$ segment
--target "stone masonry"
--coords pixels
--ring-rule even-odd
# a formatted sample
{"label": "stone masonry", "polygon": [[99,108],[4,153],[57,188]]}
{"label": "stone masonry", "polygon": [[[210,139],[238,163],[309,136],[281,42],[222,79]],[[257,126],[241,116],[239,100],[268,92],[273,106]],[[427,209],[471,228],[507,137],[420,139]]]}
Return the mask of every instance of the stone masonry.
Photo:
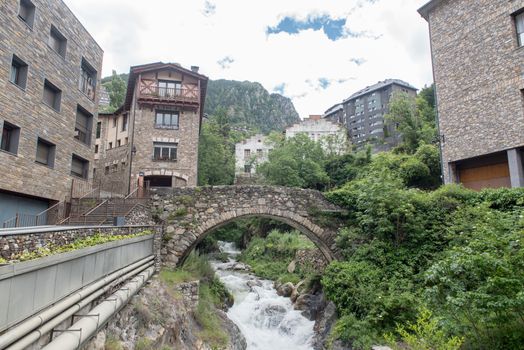
{"label": "stone masonry", "polygon": [[433,0],[418,11],[429,21],[434,74],[436,86],[445,182],[454,182],[452,162],[524,146],[524,107],[523,100],[524,78],[524,47],[519,47],[514,14],[524,9],[524,0]]}
{"label": "stone masonry", "polygon": [[[0,129],[5,121],[20,127],[20,136],[16,154],[0,151],[0,163],[2,167],[2,179],[0,189],[50,200],[62,200],[70,191],[72,178],[71,173],[72,154],[74,154],[88,161],[91,169],[93,162],[94,127],[87,144],[75,139],[75,129],[77,105],[92,115],[92,125],[96,125],[98,92],[102,63],[103,51],[65,4],[60,0],[31,0],[35,7],[34,21],[32,27],[19,16],[20,0],[8,0],[0,2],[0,95]],[[35,162],[38,137],[56,145],[54,166],[49,167]],[[96,88],[93,95],[89,96],[79,89],[81,67],[83,59],[94,69]],[[13,55],[21,59],[28,67],[25,88],[11,82],[10,78]],[[61,99],[60,108],[56,110],[43,103],[44,78],[61,90]],[[67,40],[64,57],[51,48],[48,43],[52,26]],[[80,182],[86,181],[78,178]]]}
{"label": "stone masonry", "polygon": [[335,244],[337,228],[332,225],[327,226],[322,216],[342,212],[340,208],[326,200],[322,193],[314,190],[267,186],[220,186],[216,187],[196,187],[177,188],[154,195],[153,210],[158,217],[165,222],[165,229],[162,248],[162,262],[169,267],[175,267],[182,262],[194,247],[206,236],[214,230],[236,219],[246,217],[263,217],[282,221],[299,230],[314,242],[328,261],[338,258],[339,254]]}

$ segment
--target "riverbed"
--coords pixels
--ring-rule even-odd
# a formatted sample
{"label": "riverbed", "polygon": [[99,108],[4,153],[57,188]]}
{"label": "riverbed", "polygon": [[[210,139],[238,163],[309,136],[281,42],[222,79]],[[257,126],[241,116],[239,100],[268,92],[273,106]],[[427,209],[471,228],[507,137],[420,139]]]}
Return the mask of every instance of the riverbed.
{"label": "riverbed", "polygon": [[219,278],[234,296],[234,304],[227,313],[228,317],[239,327],[247,342],[247,350],[278,350],[282,349],[305,350],[312,350],[311,342],[314,335],[313,327],[314,323],[301,315],[300,311],[294,310],[293,305],[290,299],[278,295],[271,281],[261,279],[245,271],[238,270],[239,266],[236,257],[240,252],[231,242],[219,242],[220,249],[229,255],[229,262],[223,262],[213,261],[212,264]]}

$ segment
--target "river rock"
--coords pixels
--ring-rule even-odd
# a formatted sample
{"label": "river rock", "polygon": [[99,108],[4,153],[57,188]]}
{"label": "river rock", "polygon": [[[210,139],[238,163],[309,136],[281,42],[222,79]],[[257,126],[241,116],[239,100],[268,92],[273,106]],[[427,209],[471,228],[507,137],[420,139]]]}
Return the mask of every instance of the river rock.
{"label": "river rock", "polygon": [[287,269],[288,273],[294,273],[296,268],[296,263],[293,259],[288,266]]}
{"label": "river rock", "polygon": [[238,262],[231,267],[232,270],[239,271],[250,271],[251,269],[249,265]]}
{"label": "river rock", "polygon": [[250,280],[246,282],[247,286],[250,286],[248,287],[252,288],[256,286],[257,287],[261,287],[262,285],[261,281],[257,280]]}
{"label": "river rock", "polygon": [[[312,344],[315,350],[321,350],[327,348],[327,344],[331,330],[337,319],[336,307],[333,302],[328,302],[315,321],[314,329],[315,333]],[[343,344],[338,344],[340,350],[342,345]],[[333,344],[333,349],[335,348],[335,344]]]}
{"label": "river rock", "polygon": [[325,300],[323,294],[304,294],[298,296],[295,302],[294,307],[296,310],[300,310],[302,315],[310,320],[315,320],[321,312],[325,305]]}
{"label": "river rock", "polygon": [[221,310],[217,310],[217,315],[221,321],[222,327],[229,335],[229,342],[227,350],[245,350],[247,347],[247,343],[245,338],[241,332],[238,326],[230,320],[225,312]]}
{"label": "river rock", "polygon": [[277,294],[284,297],[290,297],[293,292],[294,288],[293,284],[290,282],[288,282],[284,284],[279,286],[277,289]]}

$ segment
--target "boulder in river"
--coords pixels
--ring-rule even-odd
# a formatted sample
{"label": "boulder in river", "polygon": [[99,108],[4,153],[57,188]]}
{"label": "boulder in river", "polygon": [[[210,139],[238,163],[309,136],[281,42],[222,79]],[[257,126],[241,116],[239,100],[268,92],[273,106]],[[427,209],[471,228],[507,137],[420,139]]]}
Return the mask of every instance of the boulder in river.
{"label": "boulder in river", "polygon": [[287,282],[287,283],[280,285],[277,289],[277,294],[284,297],[290,297],[293,292],[294,288],[294,286],[291,282]]}

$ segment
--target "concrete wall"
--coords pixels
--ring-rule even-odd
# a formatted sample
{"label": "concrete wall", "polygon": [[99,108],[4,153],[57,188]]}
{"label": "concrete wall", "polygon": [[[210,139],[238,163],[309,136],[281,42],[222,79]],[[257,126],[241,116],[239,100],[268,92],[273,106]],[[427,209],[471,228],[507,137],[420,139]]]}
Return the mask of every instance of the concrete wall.
{"label": "concrete wall", "polygon": [[[255,174],[257,166],[267,161],[269,153],[273,148],[266,136],[261,134],[258,134],[235,145],[235,174],[245,174],[245,164],[251,164],[250,174]],[[246,158],[245,154],[245,150],[249,150],[250,156]],[[259,149],[262,152],[258,152]]]}
{"label": "concrete wall", "polygon": [[155,253],[154,246],[154,235],[148,235],[109,243],[34,260],[0,267],[0,316],[0,331],[32,315],[77,290],[109,274]]}
{"label": "concrete wall", "polygon": [[[93,126],[96,126],[98,91],[101,72],[103,51],[65,4],[60,0],[32,1],[36,7],[34,23],[31,29],[18,15],[20,0],[5,0],[0,3],[0,124],[7,121],[21,128],[17,155],[0,151],[0,163],[2,167],[2,179],[0,189],[53,200],[62,200],[69,193],[72,179],[71,172],[71,157],[75,154],[89,161],[91,170],[93,162],[94,128],[91,136],[91,144],[87,145],[74,138],[77,107],[79,105],[93,115]],[[79,89],[81,65],[83,57],[97,71],[95,99],[91,99]],[[52,168],[35,162],[38,136],[56,145],[55,163]],[[25,89],[9,82],[12,58],[14,54],[28,64],[28,75]],[[56,111],[42,102],[45,78],[62,91],[60,110]],[[51,25],[57,28],[67,40],[65,59],[48,45]]]}
{"label": "concrete wall", "polygon": [[522,88],[524,90],[524,48],[518,46],[515,23],[512,14],[524,8],[524,0],[443,0],[429,15],[429,20],[434,72],[437,93],[440,131],[444,139],[442,145],[444,176],[446,184],[455,180],[449,163],[474,157],[524,146],[524,109]]}

